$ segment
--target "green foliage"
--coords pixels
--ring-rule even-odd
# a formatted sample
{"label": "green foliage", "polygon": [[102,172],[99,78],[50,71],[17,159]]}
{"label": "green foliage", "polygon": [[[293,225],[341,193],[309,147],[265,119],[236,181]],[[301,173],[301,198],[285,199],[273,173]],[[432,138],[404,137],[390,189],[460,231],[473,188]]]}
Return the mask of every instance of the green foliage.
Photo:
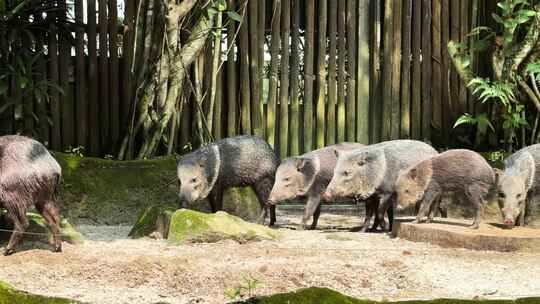
{"label": "green foliage", "polygon": [[481,102],[483,103],[489,100],[497,101],[501,102],[505,106],[509,106],[511,101],[516,99],[514,91],[516,87],[511,83],[505,83],[485,78],[476,77],[469,82],[467,86],[472,88],[472,92],[477,95]]}
{"label": "green foliage", "polygon": [[457,119],[454,125],[454,129],[455,128],[460,125],[465,124],[472,125],[476,125],[478,129],[478,132],[482,135],[486,134],[487,132],[488,127],[494,132],[496,131],[495,130],[487,114],[486,113],[482,113],[476,116],[474,116],[468,113],[465,113]]}
{"label": "green foliage", "polygon": [[253,291],[262,285],[260,281],[252,277],[248,277],[243,279],[243,283],[237,286],[231,288],[227,288],[224,292],[225,295],[229,300],[234,301],[241,300],[245,298],[251,298],[253,295]]}
{"label": "green foliage", "polygon": [[536,81],[540,81],[540,60],[536,60],[528,63],[525,68],[527,73],[528,74],[532,76]]}

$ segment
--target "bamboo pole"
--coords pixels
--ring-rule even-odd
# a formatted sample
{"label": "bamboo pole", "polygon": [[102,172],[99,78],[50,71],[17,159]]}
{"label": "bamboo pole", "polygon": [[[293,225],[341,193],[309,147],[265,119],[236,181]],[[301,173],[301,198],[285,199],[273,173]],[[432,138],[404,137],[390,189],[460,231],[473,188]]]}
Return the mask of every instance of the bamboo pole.
{"label": "bamboo pole", "polygon": [[402,47],[401,92],[401,121],[400,138],[411,138],[410,121],[410,101],[411,63],[411,28],[413,0],[403,0],[403,19],[402,32],[403,34]]}
{"label": "bamboo pole", "polygon": [[259,26],[258,21],[258,5],[259,1],[248,1],[248,6],[249,12],[248,16],[249,26],[247,29],[249,34],[249,54],[250,74],[251,96],[251,117],[253,134],[262,137],[264,129],[261,122],[262,117],[261,108],[261,79],[259,71],[259,64],[260,60],[259,51],[259,39],[258,30]]}
{"label": "bamboo pole", "polygon": [[346,4],[345,0],[339,0],[338,3],[338,70],[337,93],[337,142],[344,142],[346,138],[346,128],[345,93],[346,87],[345,83],[346,57],[346,42],[345,37],[346,29],[345,25],[346,17]]}
{"label": "bamboo pole", "polygon": [[328,87],[328,105],[327,118],[326,141],[328,145],[334,144],[336,141],[336,116],[337,94],[337,57],[336,59],[337,51],[337,17],[338,1],[329,1],[329,23],[328,27],[329,33],[329,52],[328,75],[329,82]]}
{"label": "bamboo pole", "polygon": [[117,8],[117,0],[108,0],[109,16],[109,26],[108,30],[110,43],[109,48],[110,59],[109,63],[110,83],[109,99],[110,103],[110,126],[111,144],[116,145],[120,139],[120,113],[121,109],[120,104],[119,73],[118,40],[118,31]]}
{"label": "bamboo pole", "polygon": [[348,62],[347,71],[347,121],[346,127],[347,131],[347,140],[353,142],[356,138],[355,134],[356,130],[356,81],[355,77],[356,73],[356,60],[357,56],[356,51],[357,50],[356,35],[357,30],[356,25],[356,12],[355,5],[358,0],[347,0],[347,64]]}
{"label": "bamboo pole", "polygon": [[[432,114],[431,107],[432,67],[431,39],[423,39],[422,44],[422,56],[428,60],[422,60],[422,139],[427,142],[431,141],[431,120]],[[431,6],[432,0],[423,0],[422,5],[422,11],[423,15],[422,26],[423,31],[422,34],[425,37],[431,37],[431,11],[432,13]]]}
{"label": "bamboo pole", "polygon": [[393,40],[393,16],[394,0],[389,0],[385,2],[384,17],[384,29],[383,40],[384,38],[383,47],[384,45],[383,54],[383,80],[382,78],[383,86],[383,123],[382,140],[388,140],[392,138],[391,130],[393,121],[392,120],[392,66],[392,51],[394,47]]}
{"label": "bamboo pole", "polygon": [[249,23],[248,21],[249,17],[247,13],[248,10],[246,0],[243,3],[243,20],[240,26],[240,38],[239,42],[240,62],[240,79],[241,109],[241,130],[242,134],[252,134],[251,121],[251,112],[250,108],[251,102],[250,79],[250,67],[249,44]]}
{"label": "bamboo pole", "polygon": [[318,93],[317,94],[317,106],[316,139],[317,137],[316,144],[319,149],[325,146],[324,136],[325,134],[325,110],[326,88],[326,51],[327,47],[326,43],[327,41],[326,37],[327,19],[327,0],[319,0],[318,19],[319,22],[318,27],[318,57],[317,61],[318,65],[317,82]]}
{"label": "bamboo pole", "polygon": [[299,103],[299,84],[300,62],[299,52],[300,42],[300,24],[301,4],[301,0],[292,0],[292,27],[291,50],[291,99],[290,128],[291,126],[290,135],[291,138],[290,143],[290,155],[300,155],[300,126]]}
{"label": "bamboo pole", "polygon": [[[229,18],[227,26],[227,46],[228,50],[227,59],[227,101],[228,105],[227,126],[227,135],[231,137],[237,134],[237,97],[237,69],[235,57],[235,44],[236,22],[235,20]],[[234,11],[236,0],[228,0],[228,8]]]}
{"label": "bamboo pole", "polygon": [[357,76],[357,102],[356,141],[363,144],[369,144],[370,130],[370,82],[369,78],[370,68],[370,60],[369,45],[370,33],[369,29],[370,25],[369,18],[369,0],[359,0],[357,9],[358,19],[359,21],[357,27],[358,34],[357,51]]}
{"label": "bamboo pole", "polygon": [[400,107],[401,65],[401,33],[402,21],[401,17],[402,5],[402,0],[393,0],[393,33],[392,64],[392,81],[391,92],[392,90],[391,109],[391,129],[390,133],[391,139],[400,139],[400,128],[401,124],[400,115]]}
{"label": "bamboo pole", "polygon": [[422,113],[421,84],[422,80],[421,59],[422,37],[422,9],[420,1],[415,1],[413,7],[413,14],[412,45],[412,57],[413,61],[412,72],[412,95],[411,118],[411,137],[418,140],[422,138]]}
{"label": "bamboo pole", "polygon": [[280,94],[280,121],[279,130],[280,128],[279,139],[280,144],[279,147],[280,152],[279,154],[281,158],[288,156],[289,124],[288,126],[289,88],[289,51],[290,47],[289,43],[290,35],[290,12],[291,4],[290,0],[282,0],[281,11],[282,15],[281,22],[281,42],[282,40],[281,49],[281,61]]}
{"label": "bamboo pole", "polygon": [[381,80],[381,63],[380,59],[381,47],[381,9],[382,11],[381,2],[377,1],[371,1],[371,8],[372,16],[369,22],[372,24],[371,49],[372,56],[370,73],[371,79],[370,99],[371,133],[371,137],[370,141],[372,143],[381,141],[382,123],[382,103]]}
{"label": "bamboo pole", "polygon": [[262,131],[262,137],[266,136],[266,117],[264,113],[265,104],[267,104],[267,95],[265,98],[264,89],[264,81],[265,77],[264,73],[265,61],[265,52],[266,30],[266,0],[258,0],[258,22],[257,26],[258,44],[258,64],[260,92],[260,100],[258,106],[259,106],[258,110],[261,116],[260,123]]}
{"label": "bamboo pole", "polygon": [[108,23],[107,0],[98,0],[99,24],[99,99],[99,115],[101,135],[100,133],[101,144],[106,153],[112,152],[110,144],[110,120],[109,97],[109,63],[108,54],[109,50],[108,45]]}
{"label": "bamboo pole", "polygon": [[276,121],[276,110],[277,100],[278,78],[279,51],[281,42],[280,33],[280,28],[281,24],[280,20],[281,16],[281,0],[275,0],[273,4],[272,30],[271,41],[271,60],[269,86],[269,93],[267,115],[267,141],[275,150],[276,146],[275,135],[276,137],[276,129],[275,125]]}
{"label": "bamboo pole", "polygon": [[219,68],[221,64],[221,47],[222,37],[223,15],[221,11],[216,14],[215,33],[213,44],[212,55],[212,64],[211,77],[210,92],[208,110],[206,119],[207,121],[209,130],[213,131],[214,117],[214,112],[215,106],[222,100],[217,100],[217,88]]}
{"label": "bamboo pole", "polygon": [[431,90],[431,101],[433,113],[432,118],[434,129],[442,131],[443,126],[442,119],[442,74],[442,67],[441,69],[442,59],[441,34],[441,0],[433,0],[432,13],[432,58],[433,56],[432,64],[433,80]]}
{"label": "bamboo pole", "polygon": [[306,43],[305,48],[304,71],[304,128],[304,152],[310,152],[313,148],[313,84],[314,78],[313,74],[314,60],[314,38],[315,16],[315,1],[311,0],[304,2],[306,3],[305,16],[305,24],[306,28],[305,37]]}

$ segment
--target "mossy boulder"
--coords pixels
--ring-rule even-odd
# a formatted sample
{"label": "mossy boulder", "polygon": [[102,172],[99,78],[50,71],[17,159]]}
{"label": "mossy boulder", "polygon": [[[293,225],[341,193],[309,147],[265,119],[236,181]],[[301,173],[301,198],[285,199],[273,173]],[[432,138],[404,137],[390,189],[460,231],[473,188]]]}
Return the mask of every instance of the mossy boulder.
{"label": "mossy boulder", "polygon": [[[43,217],[38,214],[29,212],[27,215],[30,224],[26,231],[28,234],[24,236],[25,240],[41,241],[51,243],[53,242],[52,235]],[[62,236],[62,240],[71,244],[81,244],[85,241],[83,235],[77,231],[75,229],[66,219],[61,219],[60,226]],[[10,230],[14,228],[11,222],[8,218],[5,210],[0,210],[0,229]],[[8,231],[2,231],[0,235],[0,239],[7,241],[12,233]]]}
{"label": "mossy boulder", "polygon": [[60,298],[54,298],[37,295],[32,294],[17,290],[10,285],[4,282],[0,281],[0,304],[15,304],[13,303],[22,304],[70,304],[83,303],[72,300]]}
{"label": "mossy boulder", "polygon": [[297,304],[307,304],[311,303],[326,304],[332,304],[336,303],[345,304],[374,304],[378,303],[395,304],[476,304],[480,303],[485,304],[533,304],[540,303],[540,298],[527,298],[515,300],[467,300],[449,299],[400,301],[394,302],[385,301],[381,302],[368,300],[362,300],[350,297],[333,290],[325,288],[310,287],[293,292],[249,299],[245,301],[236,303],[257,304],[276,304],[280,303]]}
{"label": "mossy boulder", "polygon": [[279,232],[264,226],[247,222],[238,217],[234,216],[222,211],[212,214],[208,214],[186,209],[179,209],[171,217],[168,239],[169,242],[175,244],[182,244],[188,242],[215,242],[226,239],[231,239],[242,243],[251,241],[268,240],[274,240],[279,238]]}
{"label": "mossy boulder", "polygon": [[258,219],[262,211],[260,204],[256,196],[254,191],[249,187],[245,187],[241,188],[232,188],[226,191],[223,198],[223,211],[232,214],[250,222],[256,222]]}
{"label": "mossy boulder", "polygon": [[179,208],[174,204],[164,204],[146,208],[141,214],[129,233],[130,238],[152,237],[160,239],[167,238],[169,230],[170,221],[172,214]]}
{"label": "mossy boulder", "polygon": [[75,224],[98,224],[112,225],[134,223],[141,212],[151,206],[159,205],[165,202],[177,202],[178,185],[176,181],[176,162],[174,157],[158,158],[150,160],[120,161],[86,157],[55,152],[54,156],[62,167],[62,184],[60,188],[61,214]]}

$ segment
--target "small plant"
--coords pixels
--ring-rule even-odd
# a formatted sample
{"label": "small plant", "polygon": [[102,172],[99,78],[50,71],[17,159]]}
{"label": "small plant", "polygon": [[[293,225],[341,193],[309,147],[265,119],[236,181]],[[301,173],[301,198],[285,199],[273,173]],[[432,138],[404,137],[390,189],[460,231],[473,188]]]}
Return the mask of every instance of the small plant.
{"label": "small plant", "polygon": [[224,293],[227,298],[232,301],[240,300],[246,298],[250,298],[254,295],[253,291],[261,286],[263,284],[258,280],[254,278],[250,277],[243,279],[243,283],[235,287],[231,288],[227,288]]}
{"label": "small plant", "polygon": [[504,158],[504,151],[493,151],[488,154],[487,159],[491,162],[495,162],[502,161]]}
{"label": "small plant", "polygon": [[85,147],[80,145],[75,147],[69,146],[69,148],[65,150],[66,153],[78,156],[79,157],[84,157],[85,149]]}

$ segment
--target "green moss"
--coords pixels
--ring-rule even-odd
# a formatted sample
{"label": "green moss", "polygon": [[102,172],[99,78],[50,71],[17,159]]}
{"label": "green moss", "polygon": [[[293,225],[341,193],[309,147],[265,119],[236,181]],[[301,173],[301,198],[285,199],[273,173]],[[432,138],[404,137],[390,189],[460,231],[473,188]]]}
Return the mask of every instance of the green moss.
{"label": "green moss", "polygon": [[336,303],[345,304],[373,304],[377,303],[400,304],[414,304],[418,303],[433,304],[476,304],[480,303],[484,304],[509,304],[513,303],[528,304],[535,304],[540,303],[540,298],[531,298],[515,300],[468,300],[446,299],[441,299],[426,301],[406,301],[390,302],[386,301],[382,302],[356,299],[342,294],[330,289],[313,287],[311,288],[301,289],[295,292],[278,294],[270,296],[256,298],[250,299],[241,303],[258,304],[276,304],[280,303],[297,304],[307,304],[311,303],[326,304],[332,304]]}
{"label": "green moss", "polygon": [[247,221],[254,222],[258,219],[261,213],[261,207],[259,202],[253,190],[249,187],[244,187],[242,188],[232,188],[225,192],[223,199],[223,210],[229,214],[233,214]]}
{"label": "green moss", "polygon": [[[26,235],[24,239],[29,239],[37,241],[42,241],[52,243],[52,235],[43,217],[39,214],[28,212],[27,215],[29,222],[29,226],[26,231],[29,233],[36,233],[36,235],[32,234]],[[66,219],[62,219],[60,223],[60,229],[62,236],[62,240],[71,244],[82,244],[84,241],[84,237],[77,231],[74,228]],[[5,210],[0,210],[0,228],[9,230],[13,229],[12,223],[7,218]],[[2,232],[2,239],[7,240],[11,234],[10,232]]]}
{"label": "green moss", "polygon": [[156,232],[160,233],[162,237],[166,238],[168,233],[168,229],[171,217],[174,212],[179,208],[174,204],[164,204],[161,205],[149,207],[142,212],[137,221],[129,233],[129,236],[133,238],[137,238],[149,236]]}
{"label": "green moss", "polygon": [[53,153],[63,170],[62,185],[60,191],[62,214],[76,224],[82,223],[87,224],[122,224],[135,222],[138,216],[145,208],[167,202],[177,202],[176,162],[174,158],[160,158],[149,160],[127,161],[118,161],[93,158],[82,158],[75,155],[59,153]]}
{"label": "green moss", "polygon": [[0,304],[57,304],[69,304],[82,303],[75,301],[66,299],[58,298],[52,298],[36,295],[31,294],[17,290],[8,284],[0,281]]}
{"label": "green moss", "polygon": [[225,212],[218,212],[214,214],[208,214],[186,209],[180,209],[173,214],[171,218],[168,241],[174,244],[181,244],[187,242],[213,242],[225,239],[232,239],[243,242],[266,239],[276,239],[280,237],[278,232],[264,226],[247,222],[235,216],[230,215]]}

